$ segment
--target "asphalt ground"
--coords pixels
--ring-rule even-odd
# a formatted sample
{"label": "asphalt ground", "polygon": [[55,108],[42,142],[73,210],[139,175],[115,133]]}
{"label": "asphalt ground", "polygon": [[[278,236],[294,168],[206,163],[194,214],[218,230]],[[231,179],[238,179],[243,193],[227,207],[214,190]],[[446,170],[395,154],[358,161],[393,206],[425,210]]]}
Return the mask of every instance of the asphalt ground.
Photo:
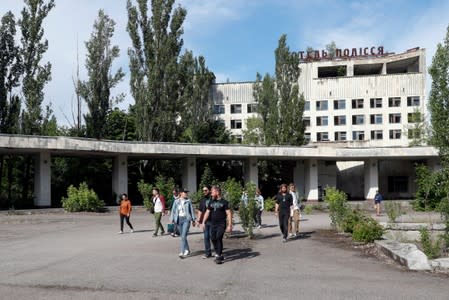
{"label": "asphalt ground", "polygon": [[[52,210],[47,213],[16,215],[0,214],[0,299],[207,299],[449,299],[449,278],[428,273],[408,271],[348,247],[342,247],[319,233],[329,228],[329,217],[325,214],[304,215],[301,224],[302,237],[283,243],[274,214],[264,213],[263,218],[264,228],[255,231],[257,237],[253,240],[243,237],[240,225],[235,225],[233,236],[224,240],[225,263],[217,266],[212,259],[202,259],[203,249],[202,231],[193,227],[188,238],[192,254],[184,259],[178,258],[180,239],[169,236],[152,237],[154,225],[153,216],[143,211],[135,211],[130,218],[136,232],[130,233],[125,223],[125,234],[119,234],[119,219],[116,212],[99,214],[79,213],[65,213]],[[162,218],[165,225],[168,220],[166,216]]]}

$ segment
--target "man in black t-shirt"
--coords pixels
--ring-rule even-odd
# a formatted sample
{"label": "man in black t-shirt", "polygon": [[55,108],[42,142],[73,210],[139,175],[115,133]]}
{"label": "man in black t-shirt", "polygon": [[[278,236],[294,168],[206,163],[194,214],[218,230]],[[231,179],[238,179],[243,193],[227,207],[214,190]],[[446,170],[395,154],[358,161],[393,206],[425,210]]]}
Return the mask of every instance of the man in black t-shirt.
{"label": "man in black t-shirt", "polygon": [[211,190],[212,201],[210,201],[202,222],[202,227],[204,231],[206,221],[210,221],[211,225],[211,231],[210,231],[212,243],[213,243],[216,257],[214,261],[218,264],[223,263],[224,258],[222,253],[223,249],[223,237],[225,232],[232,232],[232,217],[231,212],[228,201],[222,198],[221,197],[221,191],[220,187],[213,186]]}
{"label": "man in black t-shirt", "polygon": [[279,219],[279,224],[281,231],[283,235],[283,242],[287,242],[288,228],[288,221],[290,217],[290,211],[293,205],[293,200],[292,195],[288,193],[287,184],[282,184],[279,192],[276,196],[275,212]]}
{"label": "man in black t-shirt", "polygon": [[[210,202],[211,202],[210,187],[205,185],[202,189],[203,194],[203,198],[200,201],[197,219],[198,219],[199,224],[203,223],[203,219]],[[204,236],[205,254],[201,257],[205,259],[208,258],[212,256],[211,249],[211,238],[210,234],[211,226],[210,217],[209,220],[205,223],[204,228]]]}

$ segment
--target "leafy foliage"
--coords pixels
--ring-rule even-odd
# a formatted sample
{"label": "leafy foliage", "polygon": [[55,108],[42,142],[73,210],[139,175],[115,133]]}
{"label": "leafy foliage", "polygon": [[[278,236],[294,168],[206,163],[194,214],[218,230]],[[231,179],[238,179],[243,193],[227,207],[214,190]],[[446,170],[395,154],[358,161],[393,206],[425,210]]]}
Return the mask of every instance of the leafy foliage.
{"label": "leafy foliage", "polygon": [[254,221],[254,216],[256,208],[256,202],[255,198],[256,192],[256,184],[250,182],[245,185],[245,191],[248,197],[246,206],[243,201],[240,201],[239,210],[239,216],[242,223],[242,227],[247,233],[250,238],[253,238],[253,229],[255,224]]}
{"label": "leafy foliage", "polygon": [[389,222],[390,222],[394,223],[398,217],[402,215],[403,213],[401,204],[397,202],[386,202],[385,204],[385,208],[388,218]]}
{"label": "leafy foliage", "polygon": [[359,223],[355,224],[352,235],[353,240],[359,242],[366,242],[364,243],[372,242],[375,240],[381,239],[384,231],[383,227],[374,219],[370,217],[366,217],[366,219]]}
{"label": "leafy foliage", "polygon": [[84,182],[79,185],[79,188],[77,188],[72,185],[70,185],[67,191],[67,198],[61,198],[62,206],[66,211],[73,212],[83,211],[96,212],[101,210],[104,206],[104,202],[98,198],[97,194],[95,193],[93,189],[89,189],[88,184]]}
{"label": "leafy foliage", "polygon": [[430,67],[429,68],[429,72],[432,78],[432,83],[429,98],[429,106],[431,117],[432,132],[431,139],[431,143],[438,148],[443,164],[447,165],[449,161],[449,25],[443,43],[438,43],[437,48]]}
{"label": "leafy foliage", "polygon": [[343,221],[349,210],[347,203],[347,194],[342,191],[340,191],[333,187],[331,187],[326,189],[326,193],[325,200],[328,204],[329,212],[331,220],[331,224],[333,228],[338,229],[342,228]]}
{"label": "leafy foliage", "polygon": [[423,251],[429,259],[432,259],[437,258],[441,255],[441,251],[440,240],[433,241],[428,228],[423,226],[420,230],[420,241]]}
{"label": "leafy foliage", "polygon": [[[99,10],[97,19],[94,24],[94,30],[89,41],[85,43],[87,51],[86,66],[88,77],[88,81],[78,81],[76,92],[86,101],[89,111],[84,117],[86,122],[87,136],[99,139],[104,138],[107,129],[106,122],[109,111],[113,103],[111,96],[111,90],[123,79],[124,75],[120,67],[113,76],[111,70],[113,60],[119,57],[119,46],[111,46],[111,39],[113,36],[115,23],[103,10]],[[124,97],[124,95],[119,95],[118,101]]]}
{"label": "leafy foliage", "polygon": [[344,232],[351,233],[351,235],[354,231],[355,225],[365,221],[366,220],[366,216],[362,214],[363,213],[359,210],[355,209],[349,209],[346,214],[343,218],[341,228]]}
{"label": "leafy foliage", "polygon": [[273,197],[274,198],[269,198],[265,199],[264,204],[264,209],[265,211],[274,212],[275,208],[275,198]]}
{"label": "leafy foliage", "polygon": [[415,167],[416,175],[417,191],[415,195],[415,200],[413,204],[415,210],[435,210],[443,198],[447,197],[447,191],[443,187],[447,181],[444,171],[436,171],[432,172],[427,166],[423,165],[418,165]]}
{"label": "leafy foliage", "polygon": [[282,35],[279,40],[278,46],[275,51],[275,75],[271,76],[267,73],[263,78],[258,72],[253,88],[253,96],[257,103],[261,121],[251,121],[250,127],[244,132],[244,139],[248,138],[251,144],[257,142],[268,145],[304,145],[304,132],[305,128],[302,119],[305,101],[303,95],[299,93],[298,79],[300,75],[299,62],[299,54],[295,52],[291,52],[286,42],[287,38],[286,35]]}
{"label": "leafy foliage", "polygon": [[240,183],[235,180],[235,178],[231,178],[229,177],[223,184],[222,190],[225,199],[230,203],[231,209],[235,210],[239,207],[241,199],[242,191],[242,187]]}

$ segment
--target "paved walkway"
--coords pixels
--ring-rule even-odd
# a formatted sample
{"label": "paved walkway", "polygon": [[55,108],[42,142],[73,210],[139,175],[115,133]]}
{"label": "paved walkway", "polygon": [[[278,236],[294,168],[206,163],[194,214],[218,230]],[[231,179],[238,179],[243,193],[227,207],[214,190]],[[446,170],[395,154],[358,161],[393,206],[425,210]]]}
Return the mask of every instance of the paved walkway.
{"label": "paved walkway", "polygon": [[307,233],[304,238],[283,243],[273,214],[263,216],[266,227],[256,232],[259,238],[251,241],[243,238],[233,238],[225,240],[225,264],[217,265],[211,260],[202,260],[202,234],[197,228],[193,229],[189,239],[192,256],[182,260],[177,257],[179,250],[179,239],[168,236],[152,238],[153,217],[145,212],[135,212],[131,220],[137,232],[118,235],[119,218],[115,213],[97,214],[69,214],[59,213],[24,215],[12,215],[0,214],[0,299],[223,299],[448,299],[449,291],[448,278],[425,273],[409,272],[363,255],[356,251],[341,248],[320,240],[316,233],[317,229],[328,227],[329,220],[326,214],[305,215],[302,225],[302,231]]}

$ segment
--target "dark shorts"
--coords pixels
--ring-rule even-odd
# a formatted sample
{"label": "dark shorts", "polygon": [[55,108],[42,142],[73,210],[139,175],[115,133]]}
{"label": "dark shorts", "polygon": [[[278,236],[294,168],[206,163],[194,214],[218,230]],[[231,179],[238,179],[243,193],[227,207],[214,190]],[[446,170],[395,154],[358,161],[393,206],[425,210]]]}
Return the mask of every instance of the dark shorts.
{"label": "dark shorts", "polygon": [[381,202],[381,200],[377,200],[376,199],[375,204],[380,204]]}

